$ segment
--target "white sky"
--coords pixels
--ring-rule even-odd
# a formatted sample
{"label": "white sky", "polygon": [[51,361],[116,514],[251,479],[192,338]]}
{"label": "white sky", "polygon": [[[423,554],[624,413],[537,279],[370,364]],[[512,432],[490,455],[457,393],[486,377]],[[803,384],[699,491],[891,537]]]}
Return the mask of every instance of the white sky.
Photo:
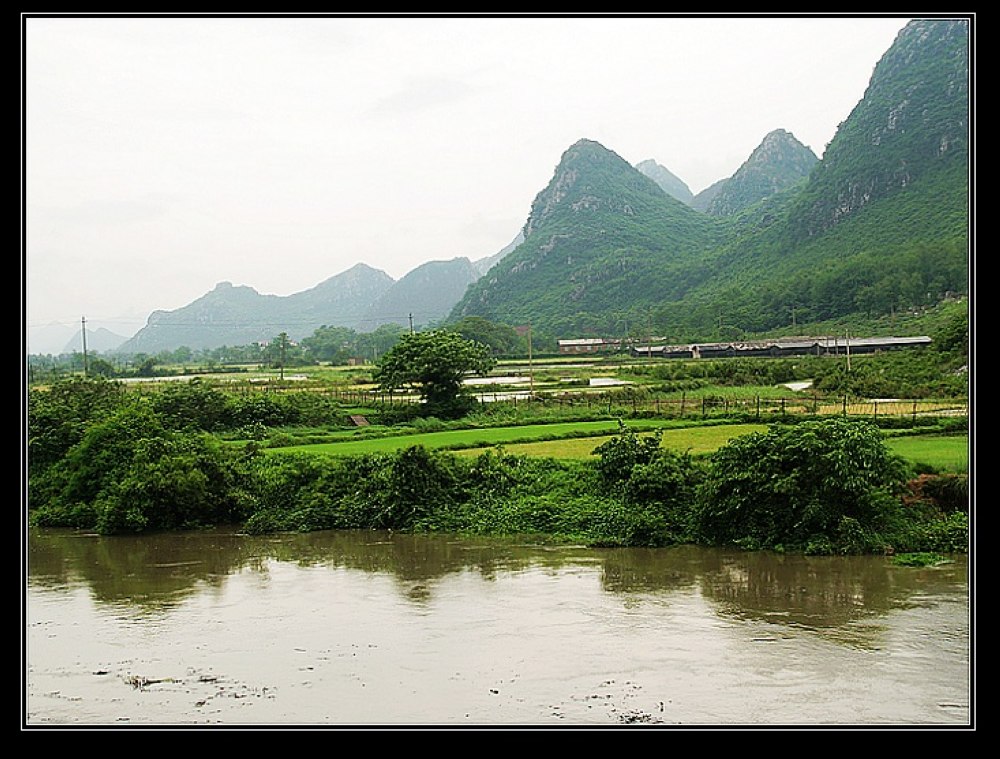
{"label": "white sky", "polygon": [[81,320],[129,336],[153,310],[182,308],[224,280],[281,296],[305,290],[361,261],[398,278],[425,261],[493,255],[516,235],[565,150],[580,138],[594,139],[632,163],[652,158],[685,181],[694,193],[733,173],[770,130],[787,129],[819,155],[863,95],[875,65],[909,19],[899,17],[715,18],[245,18],[25,17],[25,315],[29,329],[55,321],[77,327]]}

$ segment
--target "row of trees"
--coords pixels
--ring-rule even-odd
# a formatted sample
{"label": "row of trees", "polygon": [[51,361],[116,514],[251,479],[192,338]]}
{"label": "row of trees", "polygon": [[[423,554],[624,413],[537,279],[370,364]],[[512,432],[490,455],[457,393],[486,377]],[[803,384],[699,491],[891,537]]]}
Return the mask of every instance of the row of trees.
{"label": "row of trees", "polygon": [[[59,355],[32,355],[28,357],[29,380],[48,381],[63,375],[84,372],[89,376],[107,378],[152,377],[178,373],[178,369],[197,366],[202,371],[217,371],[239,365],[259,365],[271,367],[295,367],[323,363],[338,365],[353,363],[375,363],[393,348],[409,330],[396,324],[386,324],[371,332],[359,332],[348,327],[322,326],[306,337],[294,342],[284,332],[267,341],[245,345],[196,350],[183,346],[151,355],[142,353],[125,356],[112,352],[84,357],[81,353]],[[447,326],[448,330],[487,347],[492,357],[527,355],[529,337],[526,326],[519,328],[478,317],[467,317]],[[557,346],[552,335],[535,334],[529,336],[535,352],[554,352]]]}

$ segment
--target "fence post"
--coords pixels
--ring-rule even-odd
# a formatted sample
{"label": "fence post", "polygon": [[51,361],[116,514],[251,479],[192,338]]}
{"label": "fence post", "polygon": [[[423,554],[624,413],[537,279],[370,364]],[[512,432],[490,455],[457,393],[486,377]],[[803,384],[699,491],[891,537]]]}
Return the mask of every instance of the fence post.
{"label": "fence post", "polygon": [[756,418],[759,422],[760,416],[760,398],[759,393],[756,397]]}
{"label": "fence post", "polygon": [[706,404],[707,398],[703,396],[702,403],[702,417],[704,418],[706,414]]}
{"label": "fence post", "polygon": [[917,409],[917,402],[915,399],[913,402],[911,421],[911,426],[915,426],[915,420]]}
{"label": "fence post", "polygon": [[783,396],[781,399],[781,413],[783,417],[785,414],[785,400],[786,400]]}
{"label": "fence post", "polygon": [[843,401],[843,415],[846,416],[847,414],[847,395],[845,394]]}
{"label": "fence post", "polygon": [[877,420],[877,406],[878,402],[877,400],[873,400],[873,421]]}
{"label": "fence post", "polygon": [[682,396],[680,408],[680,416],[683,417],[684,415],[685,409],[686,395],[686,391],[682,391]]}

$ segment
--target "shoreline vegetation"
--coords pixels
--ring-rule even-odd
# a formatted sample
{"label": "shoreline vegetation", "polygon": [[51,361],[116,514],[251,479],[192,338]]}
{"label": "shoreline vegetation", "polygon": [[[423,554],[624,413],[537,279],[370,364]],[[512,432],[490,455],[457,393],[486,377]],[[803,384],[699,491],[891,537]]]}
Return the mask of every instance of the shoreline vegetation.
{"label": "shoreline vegetation", "polygon": [[[908,416],[873,418],[838,415],[793,414],[760,418],[744,413],[685,419],[639,415],[586,419],[580,409],[551,408],[528,420],[526,408],[501,403],[453,422],[424,418],[394,419],[399,409],[355,408],[322,392],[234,393],[200,380],[167,383],[155,392],[137,393],[116,381],[75,377],[29,390],[28,425],[29,478],[27,512],[30,525],[91,530],[110,535],[234,525],[248,533],[342,529],[383,529],[491,536],[528,536],[537,541],[605,546],[666,546],[688,543],[823,555],[870,553],[932,556],[969,550],[968,417]],[[370,426],[350,429],[348,416],[367,412]]]}

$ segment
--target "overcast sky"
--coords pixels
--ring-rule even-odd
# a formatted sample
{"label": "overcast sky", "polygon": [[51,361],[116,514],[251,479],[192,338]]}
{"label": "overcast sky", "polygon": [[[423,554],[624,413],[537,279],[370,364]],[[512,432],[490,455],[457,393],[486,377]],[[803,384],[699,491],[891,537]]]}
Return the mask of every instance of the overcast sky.
{"label": "overcast sky", "polygon": [[25,90],[26,318],[29,328],[55,321],[78,327],[81,318],[129,337],[153,310],[181,308],[225,280],[282,296],[305,290],[361,261],[398,278],[425,261],[491,256],[514,238],[566,149],[580,138],[594,139],[633,164],[652,158],[686,182],[694,194],[734,172],[770,130],[787,129],[819,156],[864,93],[875,65],[909,19],[900,17],[716,18],[65,18],[25,17]]}

